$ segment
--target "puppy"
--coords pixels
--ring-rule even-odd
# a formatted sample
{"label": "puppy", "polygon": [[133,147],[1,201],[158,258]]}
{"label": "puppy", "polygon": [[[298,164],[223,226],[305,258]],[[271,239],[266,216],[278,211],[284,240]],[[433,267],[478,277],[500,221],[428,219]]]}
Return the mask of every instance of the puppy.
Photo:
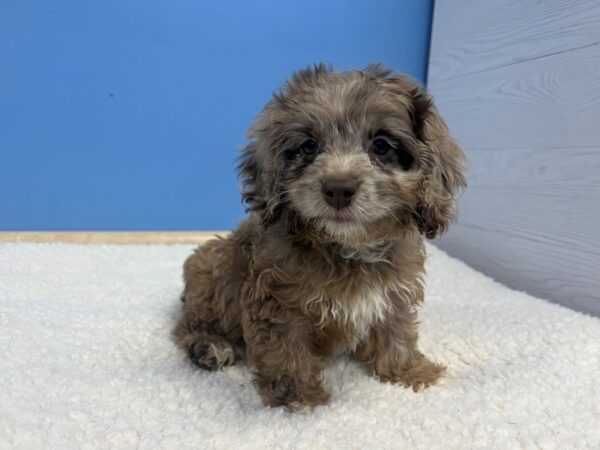
{"label": "puppy", "polygon": [[445,231],[456,213],[455,196],[464,187],[463,154],[452,138],[428,95],[413,80],[373,64],[360,71],[335,72],[319,65],[296,73],[260,112],[248,132],[249,142],[240,156],[239,171],[249,215],[227,238],[214,239],[199,247],[184,265],[183,313],[174,332],[179,345],[186,350],[194,363],[207,370],[220,369],[243,357],[254,370],[254,383],[265,405],[283,406],[291,410],[325,404],[330,396],[323,388],[321,373],[325,357],[346,352],[383,380],[418,390],[437,381],[446,368],[427,359],[418,349],[416,307],[422,302],[425,253],[422,235],[430,239]]}

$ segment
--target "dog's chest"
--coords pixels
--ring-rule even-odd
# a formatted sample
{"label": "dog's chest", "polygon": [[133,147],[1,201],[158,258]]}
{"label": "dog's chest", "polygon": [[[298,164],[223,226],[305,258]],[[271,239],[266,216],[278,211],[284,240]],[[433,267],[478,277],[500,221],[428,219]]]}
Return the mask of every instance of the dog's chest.
{"label": "dog's chest", "polygon": [[388,252],[390,244],[386,242],[370,246],[346,247],[337,248],[331,259],[336,263],[331,267],[326,267],[322,270],[311,271],[310,276],[314,286],[319,286],[308,302],[308,309],[316,314],[317,328],[321,330],[321,341],[327,348],[331,347],[340,350],[353,350],[368,338],[371,329],[374,325],[384,322],[392,305],[394,275]]}
{"label": "dog's chest", "polygon": [[347,350],[353,351],[362,342],[367,339],[371,328],[378,323],[384,322],[386,314],[391,307],[390,301],[383,288],[370,288],[354,295],[341,298],[329,298],[322,304],[321,319],[322,331],[318,346],[323,349],[326,354]]}
{"label": "dog's chest", "polygon": [[334,299],[332,303],[331,315],[334,320],[350,325],[360,334],[364,334],[374,323],[384,320],[385,314],[389,306],[389,300],[382,288],[375,288],[373,289],[368,289],[358,295],[348,298]]}

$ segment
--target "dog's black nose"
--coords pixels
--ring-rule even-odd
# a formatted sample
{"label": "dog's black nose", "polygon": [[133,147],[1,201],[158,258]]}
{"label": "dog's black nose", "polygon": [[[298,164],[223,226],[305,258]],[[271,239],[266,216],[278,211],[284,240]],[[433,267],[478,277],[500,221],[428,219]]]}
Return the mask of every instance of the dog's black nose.
{"label": "dog's black nose", "polygon": [[322,191],[326,201],[329,205],[339,210],[348,207],[352,202],[355,196],[358,186],[358,182],[350,180],[341,180],[330,180],[322,182]]}

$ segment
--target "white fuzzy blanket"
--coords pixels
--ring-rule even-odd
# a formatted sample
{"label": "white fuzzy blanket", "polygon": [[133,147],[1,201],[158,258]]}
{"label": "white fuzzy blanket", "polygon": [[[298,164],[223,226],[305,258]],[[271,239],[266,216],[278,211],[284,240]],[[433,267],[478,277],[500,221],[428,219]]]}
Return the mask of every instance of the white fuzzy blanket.
{"label": "white fuzzy blanket", "polygon": [[293,414],[263,407],[250,381],[250,371],[242,364],[212,374],[195,368],[169,338],[180,306],[181,264],[194,246],[119,246],[0,243],[0,448],[286,448],[600,448],[600,319],[588,317],[508,289],[429,246],[427,301],[421,311],[421,346],[425,353],[448,366],[448,374],[442,383],[420,393],[378,381],[352,361],[342,357],[327,368],[325,380],[332,393],[332,403],[311,413]]}

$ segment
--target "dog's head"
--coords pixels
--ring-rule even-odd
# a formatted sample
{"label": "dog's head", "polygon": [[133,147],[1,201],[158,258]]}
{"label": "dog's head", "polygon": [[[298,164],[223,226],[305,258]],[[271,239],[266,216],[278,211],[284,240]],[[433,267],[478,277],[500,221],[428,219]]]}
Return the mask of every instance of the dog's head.
{"label": "dog's head", "polygon": [[263,223],[268,226],[282,217],[294,216],[296,221],[324,240],[355,244],[383,238],[392,231],[415,227],[429,239],[444,232],[456,213],[455,198],[458,191],[465,186],[463,171],[463,153],[450,136],[445,123],[422,88],[408,77],[394,74],[378,65],[371,65],[360,71],[334,72],[321,64],[314,68],[298,71],[261,111],[247,134],[251,140],[242,153],[239,168],[244,190],[244,198],[250,209],[262,215]]}

